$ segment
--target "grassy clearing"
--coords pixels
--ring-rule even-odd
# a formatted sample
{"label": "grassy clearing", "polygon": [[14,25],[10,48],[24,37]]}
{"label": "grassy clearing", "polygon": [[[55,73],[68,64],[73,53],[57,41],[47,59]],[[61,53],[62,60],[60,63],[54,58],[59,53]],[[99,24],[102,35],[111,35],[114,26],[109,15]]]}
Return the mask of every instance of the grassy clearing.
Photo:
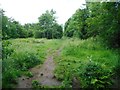
{"label": "grassy clearing", "polygon": [[14,48],[14,51],[17,53],[27,52],[31,53],[29,52],[37,54],[39,57],[40,55],[40,59],[41,57],[43,61],[46,55],[46,51],[49,49],[53,49],[53,50],[59,47],[60,42],[63,42],[60,40],[52,39],[54,40],[40,39],[29,38],[27,39],[18,39],[8,40],[13,44],[9,47],[12,48]]}
{"label": "grassy clearing", "polygon": [[50,53],[52,53],[56,50],[62,46],[64,46],[64,47],[61,52],[61,56],[59,57],[54,57],[57,66],[55,71],[55,75],[57,79],[62,81],[62,86],[58,87],[60,88],[67,87],[72,87],[75,77],[79,82],[80,80],[80,87],[83,88],[96,87],[94,88],[102,87],[100,88],[107,87],[108,87],[113,84],[113,80],[112,78],[115,73],[115,69],[118,73],[119,71],[119,67],[120,65],[117,65],[118,61],[119,57],[120,58],[117,50],[111,50],[102,45],[101,42],[98,41],[92,38],[85,40],[73,39],[54,39],[50,40],[46,39],[38,39],[30,38],[26,39],[14,39],[8,40],[10,44],[6,47],[7,52],[8,53],[4,55],[9,57],[3,59],[3,87],[16,87],[13,85],[17,84],[17,78],[21,76],[23,74],[29,76],[27,77],[31,77],[33,76],[31,72],[28,72],[29,69],[37,65],[41,65],[44,61],[46,56],[47,50],[52,49]]}
{"label": "grassy clearing", "polygon": [[[40,39],[29,38],[27,39],[14,39],[3,41],[6,45],[6,47],[4,49],[4,57],[2,62],[3,66],[3,87],[15,87],[15,84],[17,84],[17,78],[21,76],[23,74],[29,76],[31,76],[31,74],[27,71],[31,68],[37,65],[41,65],[44,61],[46,57],[47,50],[52,49],[54,50],[60,47],[62,41],[60,40],[52,39],[54,40]],[[30,74],[25,74],[28,73]]]}
{"label": "grassy clearing", "polygon": [[65,40],[64,50],[63,48],[61,57],[57,58],[56,61],[56,62],[58,65],[55,71],[55,75],[59,80],[63,81],[63,87],[72,87],[73,82],[74,83],[73,79],[74,77],[78,79],[81,83],[80,82],[80,87],[83,88],[96,87],[94,88],[102,87],[100,88],[109,87],[112,83],[113,85],[111,77],[112,78],[114,74],[114,72],[113,70],[118,62],[119,56],[117,52],[118,51],[112,50],[108,50],[110,49],[104,48],[104,47],[100,42],[95,40],[93,38],[86,40],[70,39],[66,41]]}

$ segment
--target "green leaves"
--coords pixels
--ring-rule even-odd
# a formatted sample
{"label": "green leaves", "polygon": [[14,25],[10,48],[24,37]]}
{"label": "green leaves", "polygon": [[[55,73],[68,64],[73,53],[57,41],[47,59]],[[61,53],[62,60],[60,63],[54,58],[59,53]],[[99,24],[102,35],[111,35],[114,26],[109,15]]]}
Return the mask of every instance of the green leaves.
{"label": "green leaves", "polygon": [[120,14],[120,2],[111,2],[113,3],[101,2],[103,3],[99,2],[94,3],[92,2],[86,2],[86,8],[81,10],[81,9],[76,10],[76,11],[68,20],[65,24],[65,36],[70,37],[74,37],[72,36],[78,37],[82,39],[85,39],[90,37],[94,37],[98,36],[102,38],[103,42],[104,43],[109,47],[116,48],[120,47],[120,37],[119,39],[120,33],[119,34],[120,24],[120,18],[119,20]]}
{"label": "green leaves", "polygon": [[86,10],[86,9],[81,10],[83,9],[79,9],[77,10],[76,10],[75,14],[72,14],[74,15],[70,18],[68,20],[65,24],[65,36],[70,37],[74,37],[72,36],[77,37],[82,39],[86,38],[85,34],[86,36],[86,31],[85,27],[86,29],[86,25],[85,21],[87,17]]}
{"label": "green leaves", "polygon": [[8,41],[2,41],[2,59],[4,59],[11,55],[14,51],[12,48],[8,48],[9,44],[10,45],[12,44]]}
{"label": "green leaves", "polygon": [[90,2],[92,3],[88,3],[86,4],[89,14],[88,12],[89,16],[86,21],[88,27],[87,30],[87,34],[89,37],[93,37],[97,35],[98,35],[102,38],[104,43],[108,45],[106,46],[113,47],[119,47],[120,45],[120,43],[118,42],[120,39],[120,38],[117,37],[120,35],[119,31],[118,33],[119,28],[120,28],[118,23],[116,22],[120,22],[118,20],[119,15],[119,11],[118,10],[120,7],[120,3],[118,2],[114,2],[110,3],[110,2],[108,3],[104,2],[102,3],[98,2],[94,3]]}
{"label": "green leaves", "polygon": [[33,53],[23,52],[25,53],[23,53],[19,52],[21,53],[16,53],[13,55],[14,63],[14,64],[16,68],[24,71],[24,70],[28,70],[30,68],[34,67],[36,65],[40,64],[41,61],[39,60],[38,56]]}
{"label": "green leaves", "polygon": [[83,79],[84,77],[83,81],[87,84],[85,84],[86,86],[84,87],[89,88],[104,88],[109,87],[112,83],[112,79],[111,81],[112,76],[111,71],[107,69],[102,68],[102,66],[101,65],[94,62],[88,62],[86,68],[85,67],[85,72],[83,74]]}
{"label": "green leaves", "polygon": [[56,19],[55,21],[56,17],[54,16],[55,12],[55,11],[52,10],[50,11],[47,10],[46,12],[41,15],[38,19],[39,19],[39,28],[42,28],[40,30],[36,31],[35,30],[35,34],[36,32],[40,33],[36,35],[36,37],[41,38],[45,37],[46,38],[50,39],[55,38],[61,38],[63,33],[62,28],[62,26],[56,23]]}
{"label": "green leaves", "polygon": [[92,79],[91,82],[91,84],[95,84],[98,80],[96,79]]}
{"label": "green leaves", "polygon": [[33,80],[32,83],[32,87],[36,89],[40,87],[39,84],[40,83],[36,80]]}

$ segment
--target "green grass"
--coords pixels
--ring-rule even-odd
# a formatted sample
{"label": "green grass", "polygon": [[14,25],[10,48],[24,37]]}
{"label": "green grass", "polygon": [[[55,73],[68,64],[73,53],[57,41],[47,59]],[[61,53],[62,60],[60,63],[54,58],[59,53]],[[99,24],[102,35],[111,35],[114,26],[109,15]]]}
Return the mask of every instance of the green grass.
{"label": "green grass", "polygon": [[[5,56],[3,60],[2,59],[3,69],[3,87],[8,88],[15,87],[15,84],[17,84],[17,78],[23,74],[31,68],[37,65],[43,64],[44,61],[46,57],[48,49],[52,49],[52,51],[53,51],[59,48],[61,44],[62,40],[58,40],[54,39],[53,40],[41,39],[27,38],[29,39],[12,39],[4,41],[3,41],[5,44],[4,50],[4,54],[3,55]],[[28,75],[31,76],[30,72]],[[8,54],[11,53],[10,55]]]}
{"label": "green grass", "polygon": [[35,66],[43,63],[46,57],[48,50],[51,49],[49,53],[53,53],[56,50],[63,46],[64,46],[61,52],[61,56],[59,58],[58,56],[54,57],[54,59],[56,63],[55,75],[58,80],[62,81],[62,86],[59,87],[72,87],[73,82],[72,81],[75,76],[80,82],[82,84],[80,85],[82,88],[95,87],[95,88],[102,87],[110,87],[108,86],[112,84],[112,78],[115,73],[115,71],[113,70],[119,71],[119,64],[117,67],[118,59],[120,58],[117,50],[111,50],[102,45],[102,43],[95,39],[91,38],[90,38],[86,40],[82,40],[75,38],[67,39],[49,39],[51,40],[45,39],[37,39],[31,38],[23,39],[25,38],[21,39],[12,39],[8,40],[11,44],[7,46],[8,51],[10,52],[12,51],[11,55],[10,55],[5,59],[3,59],[3,87],[15,87],[14,84],[16,84],[17,78],[24,74],[27,72],[29,73],[25,74],[32,78],[32,73],[28,72],[29,69]]}
{"label": "green grass", "polygon": [[[114,50],[110,50],[104,47],[100,42],[93,39],[94,38],[89,38],[91,39],[85,40],[71,39],[67,40],[64,46],[65,46],[61,53],[62,53],[61,57],[57,58],[56,61],[56,62],[58,65],[55,71],[55,75],[59,81],[60,80],[63,81],[63,86],[66,87],[71,87],[72,83],[73,76],[74,77],[78,77],[80,79],[81,85],[82,88],[86,88],[92,86],[96,88],[99,87],[107,87],[108,83],[112,83],[111,81],[111,77],[109,76],[111,72],[112,72],[111,76],[114,73],[113,70],[116,65],[118,62],[119,57],[118,53]],[[102,76],[96,77],[98,76],[91,75],[93,76],[90,80],[86,79],[89,78],[83,74],[86,73],[91,73],[94,71],[87,71],[87,68],[93,67],[90,69],[96,69],[94,68],[98,67],[98,71],[95,71],[95,73],[101,72],[98,74]],[[100,82],[96,82],[98,81],[96,81],[93,86],[91,82],[91,80],[98,80]],[[107,77],[105,81],[102,79],[105,75]],[[102,83],[98,83],[101,82],[103,82],[103,85]],[[91,65],[91,63],[92,63],[94,64]],[[89,83],[86,82],[89,81]],[[109,74],[104,74],[107,73]],[[90,67],[89,65],[90,64]]]}

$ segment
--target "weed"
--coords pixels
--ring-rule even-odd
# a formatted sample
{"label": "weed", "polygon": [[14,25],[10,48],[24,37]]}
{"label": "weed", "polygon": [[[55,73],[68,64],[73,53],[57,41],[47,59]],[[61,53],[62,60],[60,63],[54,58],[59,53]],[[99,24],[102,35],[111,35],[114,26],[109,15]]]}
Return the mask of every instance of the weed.
{"label": "weed", "polygon": [[32,87],[35,88],[39,88],[39,82],[37,80],[33,80],[32,83]]}
{"label": "weed", "polygon": [[33,73],[29,71],[25,73],[25,75],[31,78],[32,76],[33,78]]}
{"label": "weed", "polygon": [[14,55],[12,56],[14,60],[14,64],[15,68],[19,69],[24,71],[29,69],[30,68],[34,67],[36,65],[40,64],[40,62],[41,62],[37,56],[38,55],[33,54],[35,53],[23,52],[25,53],[14,53]]}
{"label": "weed", "polygon": [[[66,84],[69,88],[71,85],[71,83],[72,77],[76,76],[76,77],[80,78],[81,86],[83,88],[87,88],[91,87],[98,88],[105,88],[111,86],[112,83],[113,85],[112,78],[114,74],[113,69],[116,65],[117,62],[118,64],[118,55],[115,50],[111,50],[107,48],[107,49],[98,41],[93,40],[93,38],[90,38],[86,40],[81,40],[75,39],[74,41],[70,39],[65,40],[64,48],[61,53],[61,57],[59,58],[56,57],[56,60],[55,60],[58,66],[56,67],[55,74],[56,78],[63,81],[63,86],[66,86]],[[116,67],[117,73],[119,69],[119,66]]]}
{"label": "weed", "polygon": [[88,88],[108,88],[111,84],[112,86],[112,80],[111,79],[112,75],[112,71],[108,69],[104,70],[106,69],[102,68],[101,64],[100,64],[93,62],[88,62],[86,66],[83,74],[82,75],[83,81],[85,86],[83,87]]}

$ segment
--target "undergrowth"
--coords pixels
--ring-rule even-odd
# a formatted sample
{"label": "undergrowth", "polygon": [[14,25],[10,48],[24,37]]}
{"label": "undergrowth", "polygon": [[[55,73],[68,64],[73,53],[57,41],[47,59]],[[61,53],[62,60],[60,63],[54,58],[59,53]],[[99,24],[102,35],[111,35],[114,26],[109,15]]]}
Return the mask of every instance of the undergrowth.
{"label": "undergrowth", "polygon": [[[114,67],[115,68],[116,68],[118,62],[119,56],[118,52],[115,50],[110,49],[104,46],[99,42],[100,41],[92,38],[90,38],[86,40],[70,39],[68,39],[65,43],[65,45],[61,53],[61,57],[57,58],[56,56],[56,60],[55,60],[58,66],[57,66],[55,71],[55,75],[57,79],[62,81],[62,82],[63,87],[72,87],[72,86],[74,82],[72,81],[74,77],[78,77],[80,82],[80,84],[79,84],[81,88],[108,88],[112,86],[113,84],[113,79],[112,79],[115,73]],[[118,69],[118,68],[116,69],[117,71]]]}

